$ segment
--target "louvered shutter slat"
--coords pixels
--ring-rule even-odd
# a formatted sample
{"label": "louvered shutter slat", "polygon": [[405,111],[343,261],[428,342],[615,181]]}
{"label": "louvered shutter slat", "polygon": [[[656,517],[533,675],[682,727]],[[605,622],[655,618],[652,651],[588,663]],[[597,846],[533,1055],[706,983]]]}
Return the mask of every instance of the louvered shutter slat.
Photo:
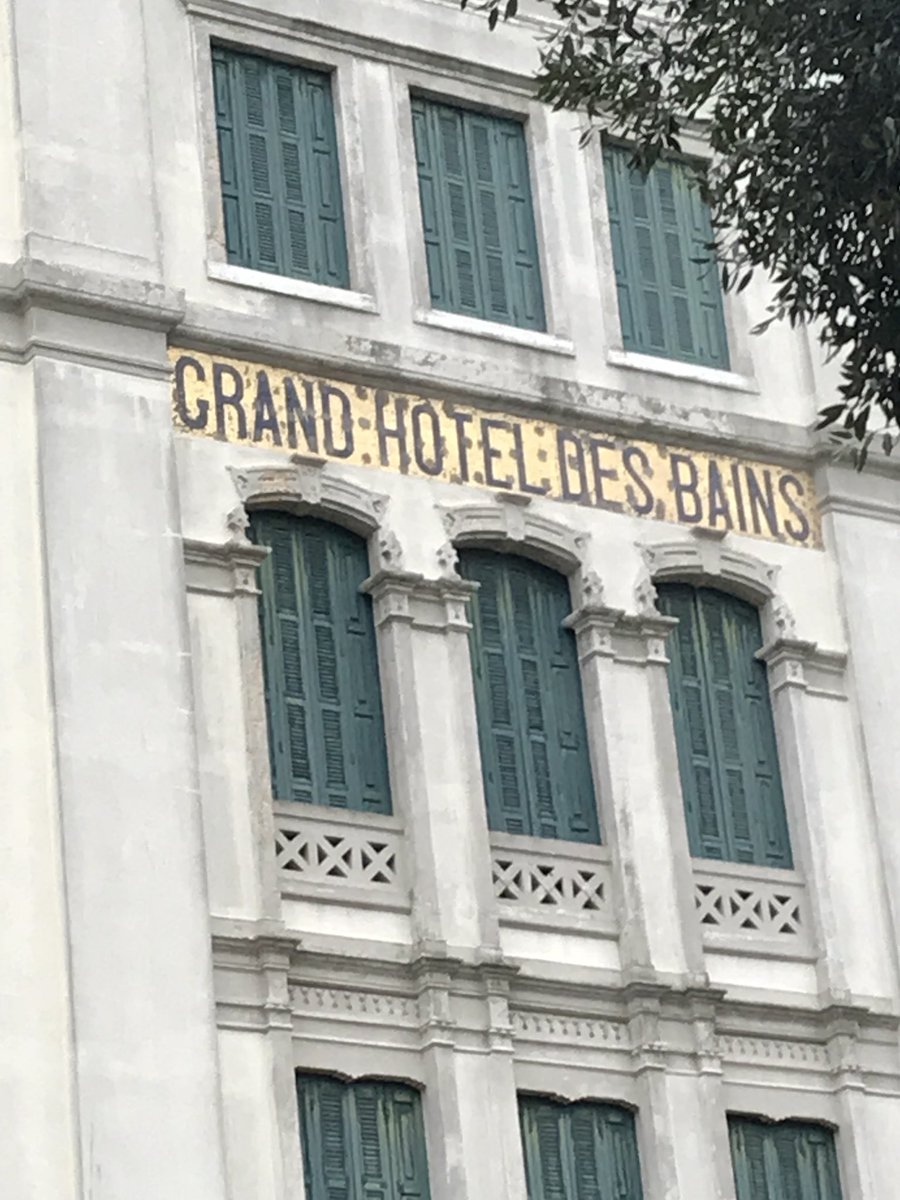
{"label": "louvered shutter slat", "polygon": [[611,1163],[602,1161],[610,1152],[601,1115],[592,1105],[572,1105],[566,1114],[572,1158],[574,1191],[573,1200],[604,1200],[610,1189],[601,1187],[601,1180],[604,1175],[608,1177],[612,1174]]}
{"label": "louvered shutter slat", "polygon": [[638,303],[635,287],[636,275],[630,262],[630,249],[627,234],[629,215],[627,196],[627,179],[626,162],[622,154],[607,147],[604,151],[604,163],[607,203],[614,268],[623,345],[627,349],[640,349],[641,341],[640,317],[636,307]]}
{"label": "louvered shutter slat", "polygon": [[351,1189],[351,1164],[347,1089],[339,1082],[323,1077],[297,1075],[297,1088],[305,1180],[308,1200],[357,1200]]}
{"label": "louvered shutter slat", "polygon": [[329,75],[217,47],[213,54],[221,180],[228,260],[249,267],[341,287],[350,286],[335,124]]}
{"label": "louvered shutter slat", "polygon": [[703,200],[695,183],[689,181],[685,184],[683,203],[684,224],[689,238],[687,253],[691,268],[692,296],[698,342],[698,357],[711,365],[727,370],[730,364],[718,265],[710,249],[714,238],[708,207]]}

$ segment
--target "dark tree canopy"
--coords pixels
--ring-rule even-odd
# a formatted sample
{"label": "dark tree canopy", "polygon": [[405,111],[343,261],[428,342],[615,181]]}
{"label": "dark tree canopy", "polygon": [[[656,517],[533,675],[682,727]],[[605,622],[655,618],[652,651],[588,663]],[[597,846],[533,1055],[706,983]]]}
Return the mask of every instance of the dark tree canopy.
{"label": "dark tree canopy", "polygon": [[[637,160],[647,169],[660,156],[680,152],[683,132],[700,131],[711,146],[712,160],[702,184],[711,207],[725,287],[743,288],[755,267],[767,271],[777,288],[771,317],[811,323],[843,365],[842,401],[823,410],[822,421],[839,437],[868,444],[874,436],[888,453],[900,430],[900,0],[607,0],[538,0],[558,22],[542,45],[538,95],[555,108],[579,110],[634,143]],[[471,0],[487,11],[490,26],[517,13],[517,0]]]}

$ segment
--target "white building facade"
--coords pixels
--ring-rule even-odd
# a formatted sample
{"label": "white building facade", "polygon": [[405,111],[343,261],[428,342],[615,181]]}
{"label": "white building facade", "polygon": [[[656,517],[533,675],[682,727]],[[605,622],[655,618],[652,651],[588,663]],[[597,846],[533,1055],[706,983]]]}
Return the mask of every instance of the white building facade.
{"label": "white building facade", "polygon": [[0,653],[5,692],[0,817],[0,1181],[13,1200],[402,1200],[887,1200],[894,1196],[900,1123],[900,800],[894,754],[900,687],[888,624],[900,580],[900,485],[895,464],[877,459],[858,475],[809,431],[836,384],[813,339],[784,325],[752,337],[770,294],[763,280],[725,299],[693,259],[705,217],[680,168],[638,184],[614,141],[579,147],[580,119],[534,102],[536,13],[493,36],[454,0],[142,0],[4,0],[0,7],[0,401],[5,417],[0,488],[7,511]]}

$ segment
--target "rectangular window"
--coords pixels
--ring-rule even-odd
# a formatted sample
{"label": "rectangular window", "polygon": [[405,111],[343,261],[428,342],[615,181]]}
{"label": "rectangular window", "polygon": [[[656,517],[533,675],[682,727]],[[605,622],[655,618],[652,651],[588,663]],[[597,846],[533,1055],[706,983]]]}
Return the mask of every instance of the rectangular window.
{"label": "rectangular window", "polygon": [[615,1105],[587,1102],[566,1104],[535,1096],[519,1098],[519,1112],[525,1159],[528,1200],[641,1200],[642,1193],[634,1118],[628,1110]]}
{"label": "rectangular window", "polygon": [[333,1077],[297,1073],[297,1088],[307,1200],[428,1200],[429,1193],[424,1132],[419,1094],[412,1088],[395,1083],[366,1081],[349,1083]]}
{"label": "rectangular window", "polygon": [[416,97],[411,101],[421,206],[432,307],[531,329],[544,330],[545,319],[523,123]]}
{"label": "rectangular window", "polygon": [[212,53],[217,132],[227,255],[229,263],[338,287],[349,287],[349,278],[335,124],[329,74],[218,47]]}
{"label": "rectangular window", "polygon": [[607,145],[604,150],[605,175],[615,274],[624,349],[725,369],[729,362],[718,268],[708,245],[714,240],[708,209],[688,168],[680,162],[658,162],[647,176],[629,165],[631,152],[626,147]]}
{"label": "rectangular window", "polygon": [[729,1129],[737,1200],[842,1200],[833,1133],[827,1128],[816,1124],[788,1121],[774,1124],[743,1117],[729,1117]]}

